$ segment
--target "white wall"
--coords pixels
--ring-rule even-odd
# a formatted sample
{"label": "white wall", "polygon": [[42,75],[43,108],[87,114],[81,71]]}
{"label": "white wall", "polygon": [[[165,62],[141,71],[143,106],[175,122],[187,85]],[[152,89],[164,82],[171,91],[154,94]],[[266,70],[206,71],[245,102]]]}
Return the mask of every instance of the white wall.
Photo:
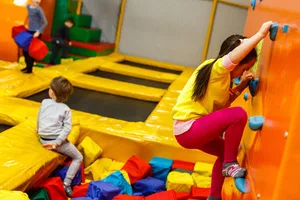
{"label": "white wall", "polygon": [[121,0],[83,0],[83,3],[82,14],[86,14],[91,15],[93,16],[92,27],[94,28],[98,28],[102,29],[102,34],[101,41],[113,43],[115,42],[116,33],[117,29]]}

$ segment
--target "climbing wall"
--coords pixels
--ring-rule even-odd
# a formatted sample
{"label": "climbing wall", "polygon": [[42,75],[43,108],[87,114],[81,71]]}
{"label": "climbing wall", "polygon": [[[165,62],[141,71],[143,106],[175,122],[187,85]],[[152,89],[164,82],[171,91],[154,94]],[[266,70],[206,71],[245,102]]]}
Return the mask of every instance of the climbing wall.
{"label": "climbing wall", "polygon": [[[298,18],[300,11],[299,6],[299,2],[295,0],[289,0],[284,2],[278,0],[257,2],[255,10],[249,10],[245,31],[245,35],[253,35],[260,27],[262,23],[268,20],[279,22],[279,28],[276,39],[273,43],[268,37],[263,41],[262,51],[256,74],[260,79],[260,84],[259,91],[256,97],[250,99],[246,102],[240,98],[236,105],[242,105],[247,109],[249,116],[263,115],[265,122],[261,131],[251,131],[247,128],[243,141],[243,151],[247,155],[241,159],[249,170],[247,179],[250,181],[251,189],[250,193],[243,195],[229,188],[232,183],[229,181],[225,188],[226,199],[261,199],[265,200],[294,199],[300,199],[298,183],[299,174],[296,170],[299,163],[299,151],[296,144],[299,139],[299,134],[297,133],[299,114],[299,83],[300,69],[294,66],[299,66],[300,62],[299,56],[300,48],[300,36],[298,28],[300,24]],[[288,25],[289,30],[286,34],[282,29],[284,24]]]}

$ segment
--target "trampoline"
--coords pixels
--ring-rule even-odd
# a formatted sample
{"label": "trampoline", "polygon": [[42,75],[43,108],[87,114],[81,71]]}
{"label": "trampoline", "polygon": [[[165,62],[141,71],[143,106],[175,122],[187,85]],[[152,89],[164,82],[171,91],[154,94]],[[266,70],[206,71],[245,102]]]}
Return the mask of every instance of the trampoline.
{"label": "trampoline", "polygon": [[103,78],[106,78],[114,80],[126,82],[141,85],[158,88],[165,89],[167,89],[168,88],[170,84],[169,83],[165,83],[149,80],[138,78],[133,77],[114,73],[97,70],[98,71],[91,72],[86,74]]}
{"label": "trampoline", "polygon": [[[94,91],[76,87],[74,87],[74,92],[66,104],[72,109],[89,113],[122,120],[133,122],[144,122],[155,108],[158,103],[139,100],[110,94]],[[46,90],[28,97],[27,99],[39,102],[46,98],[49,98],[48,94],[48,90]]]}
{"label": "trampoline", "polygon": [[5,125],[0,124],[0,133],[12,127],[13,126]]}
{"label": "trampoline", "polygon": [[146,69],[162,72],[177,74],[178,74],[178,75],[182,73],[182,71],[167,69],[153,66],[149,65],[142,64],[128,61],[125,60],[117,63],[121,64],[128,65],[141,68]]}

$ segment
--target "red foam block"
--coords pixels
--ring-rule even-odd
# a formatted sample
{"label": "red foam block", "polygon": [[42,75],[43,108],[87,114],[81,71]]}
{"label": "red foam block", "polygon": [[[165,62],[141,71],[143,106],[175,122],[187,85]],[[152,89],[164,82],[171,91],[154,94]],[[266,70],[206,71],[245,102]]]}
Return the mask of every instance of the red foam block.
{"label": "red foam block", "polygon": [[202,200],[206,200],[210,193],[210,188],[200,188],[193,186],[192,185],[191,192],[191,197],[194,198]]}
{"label": "red foam block", "polygon": [[42,182],[38,185],[34,186],[37,188],[45,188],[49,197],[49,199],[61,200],[66,200],[68,199],[64,190],[63,184],[60,178],[58,177],[52,177],[54,178],[49,178]]}
{"label": "red foam block", "polygon": [[133,184],[142,179],[147,177],[152,174],[152,170],[151,167],[148,162],[147,162],[136,156],[132,156],[125,164],[122,169],[123,170],[125,170],[128,174],[132,185]]}
{"label": "red foam block", "polygon": [[46,54],[47,56],[49,50],[46,44],[41,40],[37,38],[33,38],[30,44],[29,49],[29,55],[37,60],[41,60],[46,57]]}
{"label": "red foam block", "polygon": [[176,192],[176,194],[177,200],[186,200],[190,197],[190,193],[186,192]]}
{"label": "red foam block", "polygon": [[16,26],[12,28],[12,38],[15,38],[19,33],[23,31],[27,31],[26,27],[23,25],[19,25],[21,26]]}
{"label": "red foam block", "polygon": [[89,183],[85,183],[87,184],[83,184],[79,186],[75,186],[73,189],[72,196],[72,198],[79,197],[85,197],[87,193],[89,185]]}
{"label": "red foam block", "polygon": [[172,169],[177,169],[175,168],[183,169],[191,171],[195,170],[194,169],[195,163],[182,161],[180,160],[174,160],[172,167]]}
{"label": "red foam block", "polygon": [[114,196],[113,200],[144,200],[146,199],[142,196],[135,196],[123,195],[119,195],[115,197]]}
{"label": "red foam block", "polygon": [[176,194],[174,190],[170,190],[168,191],[156,193],[145,198],[145,200],[177,200]]}

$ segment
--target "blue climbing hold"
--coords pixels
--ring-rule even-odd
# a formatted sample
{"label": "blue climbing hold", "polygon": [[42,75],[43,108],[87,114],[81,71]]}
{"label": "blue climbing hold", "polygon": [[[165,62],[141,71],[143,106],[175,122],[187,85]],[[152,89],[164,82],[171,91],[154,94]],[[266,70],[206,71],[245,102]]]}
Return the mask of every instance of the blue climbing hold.
{"label": "blue climbing hold", "polygon": [[243,178],[236,178],[235,181],[235,185],[238,190],[243,193],[249,193],[250,191],[250,183],[247,179]]}
{"label": "blue climbing hold", "polygon": [[253,10],[255,10],[256,4],[256,0],[251,0],[251,6]]}
{"label": "blue climbing hold", "polygon": [[255,117],[250,117],[248,121],[249,122],[249,126],[251,130],[256,131],[261,129],[264,123],[264,118],[261,116],[253,116]]}
{"label": "blue climbing hold", "polygon": [[240,83],[240,77],[238,77],[233,80],[233,81],[235,85],[239,85]]}
{"label": "blue climbing hold", "polygon": [[258,88],[259,80],[257,77],[256,79],[250,80],[249,85],[249,89],[252,96],[255,96],[257,92]]}
{"label": "blue climbing hold", "polygon": [[271,27],[269,31],[270,33],[270,39],[273,41],[275,41],[277,34],[279,26],[278,23],[274,22]]}
{"label": "blue climbing hold", "polygon": [[284,24],[282,28],[282,32],[284,33],[288,33],[289,29],[289,25],[288,24]]}
{"label": "blue climbing hold", "polygon": [[244,95],[244,99],[246,102],[249,98],[249,95],[250,94],[246,93]]}

